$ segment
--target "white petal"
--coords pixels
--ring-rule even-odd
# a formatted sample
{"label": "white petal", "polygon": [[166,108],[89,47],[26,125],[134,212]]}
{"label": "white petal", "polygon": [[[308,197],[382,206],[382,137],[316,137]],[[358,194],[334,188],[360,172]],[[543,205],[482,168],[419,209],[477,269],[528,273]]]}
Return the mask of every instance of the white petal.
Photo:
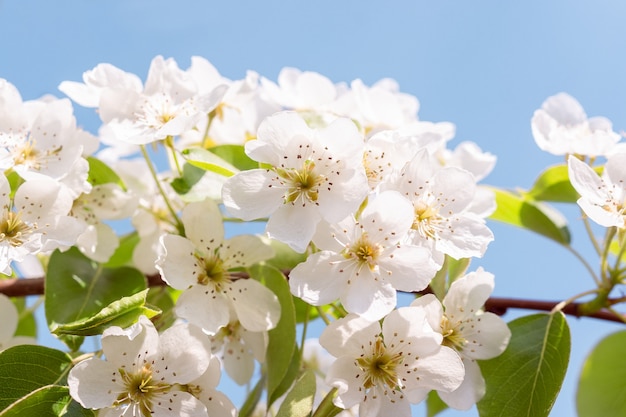
{"label": "white petal", "polygon": [[438,352],[432,355],[421,357],[416,361],[406,367],[402,367],[400,371],[412,371],[408,373],[403,372],[404,380],[408,390],[410,391],[412,387],[421,388],[427,388],[444,391],[452,391],[458,388],[464,378],[464,368],[460,357],[455,351],[443,345]]}
{"label": "white petal", "polygon": [[337,359],[332,365],[326,377],[326,382],[330,385],[338,388],[338,395],[333,401],[336,406],[346,409],[350,408],[362,402],[364,398],[364,392],[359,388],[362,388],[362,382],[358,375],[363,373],[355,364],[355,358],[345,356]]}
{"label": "white petal", "polygon": [[189,240],[180,236],[170,234],[161,236],[160,243],[164,251],[159,257],[155,265],[164,280],[171,286],[177,289],[184,290],[197,283],[197,278],[203,271],[201,266],[195,255],[195,245]]}
{"label": "white petal", "polygon": [[237,414],[237,410],[229,398],[221,392],[213,389],[205,389],[198,395],[199,400],[203,402],[206,407],[208,416],[213,417],[235,417]]}
{"label": "white petal", "polygon": [[242,326],[248,330],[253,331],[261,331],[268,330],[276,326],[280,317],[280,305],[276,296],[273,292],[254,279],[241,279],[232,283],[229,295],[231,299],[238,318]]}
{"label": "white petal", "polygon": [[242,171],[227,179],[222,189],[222,198],[225,206],[228,212],[237,217],[247,221],[267,217],[283,204],[283,198],[284,190],[274,186],[272,179],[273,175],[266,170],[260,169],[252,169],[254,170]]}
{"label": "white petal", "polygon": [[374,278],[367,267],[362,269],[362,274],[352,281],[341,296],[342,303],[348,312],[358,313],[369,320],[376,320],[380,319],[390,312],[396,307],[397,301],[397,297],[396,290],[388,283],[383,282]]}
{"label": "white petal", "polygon": [[297,136],[308,138],[312,135],[311,129],[307,126],[305,121],[295,112],[280,112],[266,118],[259,126],[257,130],[257,141],[250,141],[246,143],[246,153],[253,159],[257,161],[268,163],[274,166],[279,166],[281,162],[281,156],[287,154],[293,142],[293,138]]}
{"label": "white petal", "polygon": [[156,354],[158,347],[158,342],[159,336],[151,321],[144,316],[140,316],[139,321],[126,329],[122,329],[117,326],[110,327],[105,330],[101,339],[103,350],[108,362],[117,367],[124,368],[128,370],[134,370],[141,366],[146,359]]}
{"label": "white petal", "polygon": [[239,235],[227,240],[224,244],[224,246],[220,251],[220,256],[224,263],[224,266],[228,269],[240,267],[248,267],[270,258],[274,255],[273,249],[262,241],[260,237],[249,235]]}
{"label": "white petal", "polygon": [[224,229],[221,214],[216,203],[210,200],[205,200],[201,202],[189,203],[183,210],[181,218],[184,225],[186,237],[194,243],[195,247],[205,254],[211,254],[224,241]]}
{"label": "white petal", "polygon": [[568,160],[568,170],[570,182],[579,194],[585,199],[590,201],[595,204],[603,205],[607,197],[606,188],[603,182],[595,171],[591,167],[574,156],[570,156]]}
{"label": "white petal", "polygon": [[405,245],[395,249],[390,255],[380,260],[379,265],[381,275],[392,284],[395,289],[403,291],[419,291],[427,287],[431,280],[434,276],[438,269],[437,265],[431,260],[431,252],[427,249],[423,247]]}
{"label": "white petal", "polygon": [[204,404],[198,399],[189,393],[180,391],[170,391],[157,396],[152,400],[151,409],[151,416],[160,417],[170,417],[174,416],[181,417],[207,417],[207,410]]}
{"label": "white petal", "polygon": [[266,230],[269,236],[282,242],[288,245],[297,252],[303,253],[309,244],[315,232],[316,225],[320,221],[320,217],[319,213],[314,206],[310,204],[303,207],[290,204],[284,204],[276,210],[269,220],[267,224]]}
{"label": "white petal", "polygon": [[178,324],[167,329],[161,334],[159,346],[159,356],[155,365],[155,373],[158,369],[159,376],[164,377],[168,383],[175,383],[186,384],[198,378],[207,370],[211,356],[211,348],[208,336],[201,331],[198,327],[188,324]]}
{"label": "white petal", "polygon": [[484,396],[485,392],[485,382],[478,365],[475,361],[464,359],[463,362],[465,369],[465,377],[462,384],[455,390],[451,392],[439,391],[438,393],[441,399],[450,407],[459,410],[468,410]]}
{"label": "white petal", "polygon": [[340,357],[345,355],[357,357],[363,352],[362,346],[367,346],[379,336],[381,332],[381,327],[379,321],[372,321],[356,314],[348,314],[347,316],[330,323],[323,331],[319,339],[320,344],[331,354],[336,357]]}
{"label": "white petal", "polygon": [[182,293],[178,299],[175,310],[178,316],[187,320],[191,323],[200,327],[206,332],[210,334],[215,334],[219,328],[228,324],[230,318],[229,307],[229,301],[222,293],[218,293],[209,286],[199,285],[195,285]]}
{"label": "white petal", "polygon": [[484,304],[491,294],[494,287],[494,275],[485,271],[480,267],[474,272],[468,274],[458,279],[452,283],[448,292],[444,298],[443,303],[447,315],[450,319],[452,314],[456,315],[455,319],[459,319],[465,315],[472,315],[482,308]]}
{"label": "white petal", "polygon": [[413,301],[410,306],[414,307],[418,307],[424,310],[425,315],[427,320],[431,326],[434,330],[439,332],[441,327],[441,322],[443,315],[443,307],[441,303],[434,294],[426,294],[421,296]]}
{"label": "white petal", "polygon": [[468,341],[460,353],[461,355],[472,359],[490,359],[500,355],[506,348],[510,339],[511,334],[510,330],[504,320],[495,314],[486,312],[464,322],[462,336]]}
{"label": "white petal", "polygon": [[91,358],[77,364],[71,370],[68,376],[68,383],[70,391],[70,395],[84,407],[87,408],[97,409],[111,406],[118,396],[123,390],[123,381],[118,371],[118,367],[110,363],[95,358]]}
{"label": "white petal", "polygon": [[363,211],[360,222],[363,226],[369,237],[372,241],[387,246],[393,245],[403,237],[412,225],[414,216],[412,203],[396,191],[384,191],[377,196]]}
{"label": "white petal", "polygon": [[438,351],[442,341],[442,335],[434,330],[430,325],[426,319],[425,312],[422,308],[411,306],[413,307],[401,307],[391,312],[384,320],[382,328],[385,345],[392,351],[402,351],[407,361],[413,358],[430,355]]}
{"label": "white petal", "polygon": [[253,374],[255,366],[254,362],[254,358],[250,352],[243,345],[237,341],[231,341],[226,343],[223,349],[223,356],[224,368],[228,375],[239,385],[243,385],[249,382]]}
{"label": "white petal", "polygon": [[327,304],[339,298],[339,295],[343,292],[346,285],[346,280],[350,278],[351,272],[341,268],[341,263],[346,263],[342,256],[326,251],[322,251],[309,256],[306,261],[297,265],[289,274],[289,283],[292,293],[306,302],[316,306]]}

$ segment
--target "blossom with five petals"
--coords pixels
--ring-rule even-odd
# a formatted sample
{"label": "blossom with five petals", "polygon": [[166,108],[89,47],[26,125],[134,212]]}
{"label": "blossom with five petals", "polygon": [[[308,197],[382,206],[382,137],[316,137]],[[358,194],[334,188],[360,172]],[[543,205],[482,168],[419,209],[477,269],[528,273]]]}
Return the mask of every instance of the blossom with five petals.
{"label": "blossom with five petals", "polygon": [[363,163],[363,139],[353,122],[348,119],[338,119],[322,129],[311,129],[296,112],[282,112],[266,118],[259,127],[256,140],[247,142],[245,146],[246,153],[253,159],[269,166],[267,169],[256,169],[240,172],[228,179],[224,185],[222,195],[225,206],[232,215],[247,220],[269,217],[266,230],[270,236],[289,245],[296,251],[304,252],[314,234],[316,226],[322,219],[332,223],[339,221],[358,209],[368,191],[368,184]]}
{"label": "blossom with five petals", "polygon": [[170,234],[161,236],[161,244],[164,250],[156,262],[156,266],[164,280],[173,287],[184,291],[177,300],[176,311],[177,315],[200,327],[209,334],[214,334],[233,319],[233,313],[245,329],[252,331],[263,331],[271,329],[277,324],[280,314],[280,305],[276,296],[266,287],[254,279],[236,279],[231,269],[250,266],[273,256],[273,250],[268,246],[263,244],[259,237],[250,235],[241,235],[225,240],[221,214],[216,204],[210,200],[187,204],[182,213],[182,220],[185,230],[186,237]]}

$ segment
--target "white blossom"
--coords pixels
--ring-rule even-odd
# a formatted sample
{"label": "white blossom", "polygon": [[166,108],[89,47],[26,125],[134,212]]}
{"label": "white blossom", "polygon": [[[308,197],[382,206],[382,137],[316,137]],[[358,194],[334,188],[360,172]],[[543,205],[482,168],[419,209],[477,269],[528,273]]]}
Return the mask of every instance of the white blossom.
{"label": "white blossom", "polygon": [[268,165],[268,169],[255,169],[241,172],[228,179],[224,185],[222,195],[225,206],[232,215],[247,220],[269,217],[266,230],[270,236],[289,245],[296,251],[304,252],[314,234],[317,224],[323,219],[329,222],[337,222],[356,210],[363,200],[368,190],[367,180],[363,166],[363,139],[352,122],[347,119],[338,119],[323,129],[311,129],[297,113],[283,112],[264,119],[257,133],[257,139],[246,143],[246,153],[253,159]]}
{"label": "white blossom", "polygon": [[296,266],[290,273],[290,285],[292,293],[313,305],[325,305],[339,298],[347,311],[363,315],[371,320],[380,319],[396,307],[396,290],[409,291],[419,291],[427,286],[438,268],[432,261],[429,250],[422,247],[400,243],[405,237],[413,222],[413,210],[410,202],[395,191],[382,193],[367,205],[358,221],[351,216],[335,224],[321,224],[314,241],[320,251],[309,256],[306,261]]}
{"label": "white blossom", "polygon": [[334,402],[338,407],[346,409],[358,404],[360,417],[392,416],[397,417],[411,417],[410,404],[422,401],[430,389],[449,391],[456,389],[463,380],[464,370],[460,357],[451,349],[440,345],[442,339],[441,334],[433,331],[426,319],[424,310],[417,307],[402,307],[389,314],[382,323],[351,314],[330,324],[322,333],[319,343],[338,359],[332,365],[327,375],[327,383],[339,389]]}
{"label": "white blossom", "polygon": [[570,181],[580,196],[577,202],[590,219],[603,226],[608,227],[615,226],[622,229],[626,227],[626,153],[617,153],[608,157],[603,173],[600,177],[591,167],[574,156],[570,156],[568,160],[568,169]]}
{"label": "white blossom", "polygon": [[[159,336],[153,324],[142,315],[138,322],[127,329],[122,329],[116,326],[108,328],[102,335],[102,344],[105,360],[93,357],[77,364],[69,373],[68,382],[71,396],[85,408],[98,409],[110,408],[105,415],[116,415],[141,417],[158,416],[203,417],[213,416],[215,411],[218,415],[234,415],[232,404],[217,401],[208,404],[203,399],[207,390],[213,392],[219,380],[219,365],[217,364],[218,376],[205,374],[215,374],[208,338],[199,329],[187,324],[174,325]],[[208,384],[197,384],[205,380]]]}
{"label": "white blossom", "polygon": [[215,334],[219,328],[227,325],[235,315],[244,328],[253,331],[262,331],[271,329],[277,324],[280,314],[280,305],[276,296],[261,283],[253,279],[236,279],[231,269],[250,266],[271,257],[274,251],[268,246],[263,244],[259,237],[248,235],[241,235],[228,239],[224,239],[224,231],[221,215],[216,204],[209,200],[188,204],[183,211],[182,216],[186,237],[170,234],[162,236],[161,243],[164,251],[157,261],[156,266],[164,280],[173,287],[184,291],[177,300],[176,312],[179,316],[200,327],[209,334]]}
{"label": "white blossom", "polygon": [[612,124],[607,118],[601,117],[588,118],[583,108],[576,99],[565,93],[560,93],[546,99],[541,108],[535,111],[531,123],[533,136],[538,146],[543,150],[556,155],[573,154],[591,156],[602,156],[608,154],[620,139],[620,135],[612,130]]}
{"label": "white blossom", "polygon": [[427,318],[432,328],[441,333],[443,337],[443,345],[452,348],[461,356],[465,369],[465,377],[462,384],[452,392],[440,391],[439,395],[444,402],[456,409],[467,410],[482,398],[485,392],[485,383],[476,360],[490,359],[500,355],[506,348],[511,335],[509,328],[499,316],[481,309],[494,289],[494,276],[480,268],[460,278],[453,282],[441,303],[433,294],[427,294],[417,299],[410,305],[422,307],[427,311]]}

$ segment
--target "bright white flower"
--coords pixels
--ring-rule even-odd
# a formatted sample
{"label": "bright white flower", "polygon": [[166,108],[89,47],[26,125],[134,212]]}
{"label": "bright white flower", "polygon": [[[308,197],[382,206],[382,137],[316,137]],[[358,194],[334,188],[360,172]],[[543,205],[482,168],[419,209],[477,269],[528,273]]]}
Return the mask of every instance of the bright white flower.
{"label": "bright white flower", "polygon": [[0,98],[0,112],[5,112],[4,106],[16,106],[6,113],[5,120],[0,120],[0,170],[14,170],[25,180],[44,178],[51,178],[64,185],[74,197],[90,190],[91,186],[87,181],[89,167],[87,160],[83,158],[85,147],[93,148],[92,136],[77,128],[72,106],[68,99],[43,99],[22,103],[21,97],[10,94],[11,89],[5,84],[4,88],[0,87],[0,95],[7,95],[3,104]]}
{"label": "bright white flower", "polygon": [[53,250],[58,248],[65,249],[75,244],[78,237],[84,230],[83,225],[76,219],[68,215],[72,205],[72,199],[59,183],[53,180],[44,178],[23,183],[15,193],[13,202],[10,198],[10,186],[5,176],[0,174],[0,273],[11,274],[11,261],[21,262],[28,255]]}
{"label": "bright white flower", "polygon": [[402,307],[389,314],[381,324],[377,321],[373,322],[353,314],[332,323],[321,333],[320,342],[336,359],[327,375],[327,382],[339,390],[334,402],[337,406],[346,409],[358,404],[360,417],[392,416],[397,417],[411,417],[410,404],[422,401],[430,389],[449,391],[456,389],[463,380],[464,372],[460,357],[451,349],[441,345],[442,335],[433,331],[426,319],[424,310],[417,307]]}
{"label": "bright white flower", "polygon": [[20,336],[14,336],[19,321],[18,310],[8,297],[3,294],[0,294],[0,317],[3,317],[0,321],[0,352],[10,347],[23,344],[36,344],[36,340],[32,337]]}
{"label": "bright white flower", "polygon": [[[242,326],[238,320],[231,320],[227,325],[219,329],[216,334],[210,337],[211,344],[213,353],[220,358],[226,372],[237,384],[243,385],[249,382],[253,375],[255,367],[255,360],[260,363],[264,362],[266,350],[268,342],[268,335],[266,331],[255,332],[249,331]],[[236,317],[236,314],[231,313],[231,317]]]}
{"label": "bright white flower", "polygon": [[253,71],[248,71],[244,79],[232,81],[221,76],[217,71],[206,59],[198,57],[192,57],[192,64],[188,72],[198,85],[200,95],[211,93],[215,89],[223,85],[227,88],[219,103],[211,112],[210,117],[203,118],[199,123],[196,129],[186,132],[182,135],[178,147],[191,146],[201,146],[206,148],[223,144],[242,144],[256,136],[256,131],[262,119],[282,109],[277,103],[267,99],[267,95],[259,86],[259,75]]}
{"label": "bright white flower", "polygon": [[362,202],[368,191],[367,179],[363,165],[363,140],[353,122],[347,119],[338,119],[323,129],[311,129],[298,114],[291,112],[282,112],[265,119],[258,130],[257,139],[246,143],[246,153],[253,159],[268,165],[269,169],[257,169],[240,172],[226,181],[223,188],[223,201],[230,214],[246,220],[269,217],[266,229],[270,236],[289,245],[296,251],[304,252],[314,233],[317,225],[322,219],[332,223],[337,222],[356,210]]}
{"label": "bright white flower", "polygon": [[[144,417],[153,416],[212,416],[212,410],[200,399],[205,389],[214,390],[216,384],[215,377],[210,377],[211,382],[209,386],[198,385],[196,381],[201,380],[206,373],[215,373],[211,368],[210,344],[207,338],[199,329],[187,324],[176,325],[166,330],[160,337],[153,325],[145,316],[141,316],[138,322],[126,330],[115,326],[104,331],[102,338],[102,344],[105,360],[94,357],[79,363],[69,372],[68,381],[71,396],[85,408],[97,409],[110,408],[108,415],[115,411],[115,415]],[[216,402],[212,403],[218,413],[223,413],[222,404]]]}
{"label": "bright white flower", "polygon": [[455,166],[466,170],[473,174],[476,181],[484,179],[494,168],[496,161],[496,156],[488,152],[484,152],[473,142],[462,142],[452,151],[446,149],[442,149],[438,156],[442,158],[445,166]]}
{"label": "bright white flower", "polygon": [[63,82],[60,87],[67,94],[81,102],[91,105],[97,104],[100,117],[110,128],[118,139],[133,144],[146,144],[172,136],[177,136],[191,129],[217,105],[225,90],[220,86],[207,95],[198,95],[198,88],[195,82],[186,72],[181,70],[173,59],[165,59],[160,55],[152,60],[145,85],[142,87],[136,76],[124,72],[107,64],[102,64],[83,76],[85,84]]}
{"label": "bright white flower", "polygon": [[332,107],[335,113],[349,117],[357,121],[368,137],[382,130],[394,129],[409,125],[417,121],[417,114],[419,107],[419,102],[414,96],[400,92],[397,82],[391,79],[382,79],[370,87],[366,86],[360,79],[352,81],[350,90],[340,96]]}
{"label": "bright white flower", "polygon": [[603,117],[588,118],[580,103],[573,97],[565,93],[560,93],[545,100],[541,108],[535,111],[531,121],[532,132],[538,146],[543,150],[556,155],[573,154],[591,156],[603,156],[610,152],[615,145],[620,139],[620,135],[613,131],[611,122]]}
{"label": "bright white flower", "polygon": [[626,153],[617,153],[608,157],[602,176],[598,175],[591,167],[574,156],[570,156],[568,160],[568,169],[570,181],[581,197],[577,201],[579,205],[591,219],[602,226],[607,227],[615,226],[622,229],[626,227]]}
{"label": "bright white flower", "polygon": [[362,315],[371,320],[380,319],[396,306],[396,290],[409,291],[418,291],[426,287],[436,272],[437,266],[431,261],[430,251],[423,247],[399,244],[405,237],[413,222],[413,210],[410,202],[395,191],[382,193],[367,205],[358,221],[351,216],[335,224],[322,223],[313,241],[321,251],[313,254],[291,271],[289,283],[293,294],[313,305],[325,305],[339,298],[347,311]]}
{"label": "bright white flower", "polygon": [[84,223],[86,230],[77,238],[77,246],[81,252],[90,258],[99,262],[107,262],[119,244],[118,236],[110,226],[101,221],[106,220],[118,220],[130,216],[136,207],[136,200],[133,195],[122,190],[118,184],[109,183],[94,186],[89,194],[83,194],[73,203],[72,215]]}
{"label": "bright white flower", "polygon": [[509,328],[499,316],[482,310],[484,304],[494,289],[494,276],[480,268],[475,272],[470,273],[453,282],[442,303],[432,294],[425,295],[414,301],[411,305],[426,308],[428,321],[432,327],[443,335],[443,345],[453,349],[462,357],[465,368],[465,379],[457,390],[450,392],[440,391],[439,395],[446,404],[456,409],[467,410],[483,397],[485,392],[485,383],[476,360],[490,359],[500,355],[506,348],[511,335]]}
{"label": "bright white flower", "polygon": [[261,78],[261,84],[267,94],[284,108],[301,112],[323,112],[328,111],[330,106],[345,87],[333,85],[333,82],[326,77],[316,72],[306,71],[302,71],[296,68],[286,67],[280,71],[276,84],[265,78]]}
{"label": "bright white flower", "polygon": [[401,174],[394,183],[388,185],[388,187],[399,191],[413,203],[414,217],[410,239],[411,243],[425,246],[430,248],[437,263],[443,262],[443,254],[449,255],[456,259],[471,257],[482,257],[489,242],[493,240],[493,235],[483,219],[468,210],[474,200],[476,191],[476,183],[472,174],[462,169],[454,167],[440,167],[426,150],[422,149],[402,170]]}
{"label": "bright white flower", "polygon": [[221,214],[216,204],[209,200],[202,202],[191,203],[184,208],[182,216],[186,237],[169,234],[162,236],[161,241],[164,252],[157,260],[156,266],[164,280],[173,287],[184,291],[177,300],[176,312],[179,316],[200,327],[209,334],[214,334],[222,327],[237,318],[243,327],[251,331],[263,331],[271,329],[277,324],[280,314],[280,305],[277,298],[270,290],[254,279],[236,279],[232,269],[251,266],[272,256],[274,251],[268,246],[263,244],[259,236],[241,235],[225,240]]}

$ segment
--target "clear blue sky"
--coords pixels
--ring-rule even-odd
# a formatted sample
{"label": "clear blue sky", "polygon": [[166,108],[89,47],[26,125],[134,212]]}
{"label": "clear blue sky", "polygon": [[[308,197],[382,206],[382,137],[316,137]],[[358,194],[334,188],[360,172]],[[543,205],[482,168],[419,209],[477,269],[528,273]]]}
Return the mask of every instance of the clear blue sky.
{"label": "clear blue sky", "polygon": [[[359,1],[355,0],[277,1],[140,1],[0,0],[0,76],[16,85],[26,100],[48,93],[62,95],[55,89],[62,80],[80,80],[83,72],[105,61],[145,78],[150,60],[157,54],[175,58],[184,69],[193,54],[209,59],[225,77],[241,79],[249,68],[273,80],[284,65],[320,72],[336,82],[362,78],[368,85],[386,76],[396,79],[403,91],[417,96],[421,104],[419,113],[421,120],[454,122],[457,127],[457,142],[470,139],[499,157],[495,171],[484,182],[504,187],[529,187],[541,168],[561,161],[535,147],[530,131],[530,117],[546,97],[564,90],[578,99],[590,116],[602,115],[612,119],[616,131],[626,130],[626,38],[622,32],[626,18],[626,2],[601,0],[458,1]],[[479,264],[496,275],[496,295],[561,299],[591,287],[591,280],[570,254],[547,240],[507,226],[491,224],[497,238]],[[618,328],[589,320],[571,320],[574,350],[564,390],[555,407],[552,416],[574,416],[575,383],[583,357],[600,336]],[[80,124],[95,133],[99,121],[91,110],[76,109]],[[584,251],[588,250],[581,227],[574,228],[574,245]],[[577,222],[577,210],[568,210],[572,222]],[[447,411],[443,417],[457,415]]]}

